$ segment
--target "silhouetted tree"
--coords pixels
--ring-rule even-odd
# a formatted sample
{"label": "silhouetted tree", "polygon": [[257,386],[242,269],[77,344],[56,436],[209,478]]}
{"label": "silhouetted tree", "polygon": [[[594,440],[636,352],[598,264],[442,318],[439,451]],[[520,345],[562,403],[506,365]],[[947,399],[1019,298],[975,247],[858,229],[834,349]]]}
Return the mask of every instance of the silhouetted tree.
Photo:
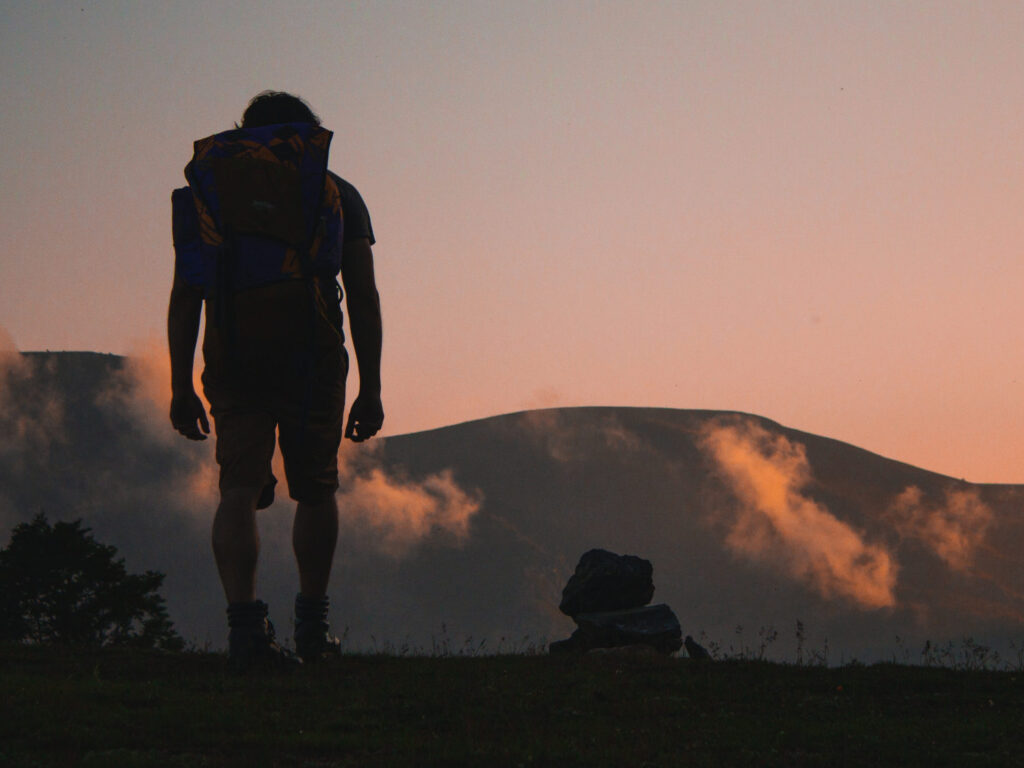
{"label": "silhouetted tree", "polygon": [[9,545],[0,552],[0,638],[9,641],[45,644],[60,643],[96,646],[107,645],[127,645],[180,650],[184,643],[173,627],[158,591],[164,581],[164,574],[153,571],[137,574],[127,574],[123,558],[115,559],[117,548],[97,543],[80,519],[70,523],[59,522],[51,526],[41,512],[30,522],[15,526]]}

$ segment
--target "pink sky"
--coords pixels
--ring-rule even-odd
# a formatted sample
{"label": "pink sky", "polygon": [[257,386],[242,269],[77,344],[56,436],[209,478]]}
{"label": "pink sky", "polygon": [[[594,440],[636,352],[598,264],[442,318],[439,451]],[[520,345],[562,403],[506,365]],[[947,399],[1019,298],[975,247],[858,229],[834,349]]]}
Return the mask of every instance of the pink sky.
{"label": "pink sky", "polygon": [[161,333],[172,264],[168,192],[181,183],[192,140],[230,126],[252,94],[269,87],[301,93],[336,133],[331,167],[359,187],[372,212],[385,324],[384,394],[390,435],[541,405],[620,405],[743,410],[941,472],[979,482],[1024,482],[1024,263],[1019,255],[1024,238],[1024,6],[1016,2],[708,2],[166,3],[7,4],[0,18],[0,136],[0,324],[22,350],[69,349],[125,353]]}

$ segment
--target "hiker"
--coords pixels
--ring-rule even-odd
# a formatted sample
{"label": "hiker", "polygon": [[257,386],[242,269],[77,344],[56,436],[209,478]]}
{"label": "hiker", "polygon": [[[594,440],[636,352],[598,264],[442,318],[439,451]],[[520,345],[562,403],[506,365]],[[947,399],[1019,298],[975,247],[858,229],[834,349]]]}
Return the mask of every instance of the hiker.
{"label": "hiker", "polygon": [[[355,187],[326,169],[331,134],[304,101],[288,93],[265,91],[248,103],[240,126],[195,142],[194,155],[184,170],[189,185],[172,193],[175,274],[167,315],[172,376],[171,424],[191,440],[203,440],[210,431],[206,413],[193,385],[193,362],[202,308],[206,307],[202,383],[215,425],[220,498],[212,529],[213,551],[228,605],[229,661],[235,669],[290,666],[340,655],[340,640],[329,632],[327,588],[338,534],[338,450],[342,436],[348,356],[345,348],[340,300],[345,295],[361,385],[344,428],[344,436],[359,443],[378,433],[384,418],[380,395],[381,318],[371,248],[375,241],[367,208]],[[271,470],[276,430],[290,496],[297,502],[293,528],[293,547],[299,575],[294,638],[297,656],[277,644],[265,603],[256,599],[255,577],[260,546],[255,512],[272,504],[276,480]]]}

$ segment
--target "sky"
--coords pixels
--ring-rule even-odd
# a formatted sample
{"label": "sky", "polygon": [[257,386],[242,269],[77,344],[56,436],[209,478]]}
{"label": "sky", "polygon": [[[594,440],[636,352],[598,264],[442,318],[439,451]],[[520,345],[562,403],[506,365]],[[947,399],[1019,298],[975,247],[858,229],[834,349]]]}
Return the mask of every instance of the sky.
{"label": "sky", "polygon": [[269,87],[302,95],[335,133],[330,167],[358,187],[368,205],[377,239],[374,253],[384,315],[384,434],[400,434],[533,407],[603,405],[740,410],[844,441],[917,466],[977,482],[1024,482],[1024,264],[1019,255],[1024,236],[1024,6],[1016,2],[717,2],[175,2],[16,2],[0,10],[0,327],[20,350],[86,350],[130,354],[162,336],[171,273],[170,190],[182,183],[193,140],[232,126],[252,96]]}

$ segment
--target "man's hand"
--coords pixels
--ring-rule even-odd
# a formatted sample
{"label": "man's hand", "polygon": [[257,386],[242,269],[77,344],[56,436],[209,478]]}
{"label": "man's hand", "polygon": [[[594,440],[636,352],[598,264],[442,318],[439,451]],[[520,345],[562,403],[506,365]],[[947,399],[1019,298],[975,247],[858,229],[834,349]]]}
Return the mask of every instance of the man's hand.
{"label": "man's hand", "polygon": [[379,395],[375,396],[365,395],[361,393],[352,404],[345,430],[345,437],[355,442],[362,442],[374,436],[382,427],[384,416],[382,405]]}
{"label": "man's hand", "polygon": [[349,324],[359,371],[360,393],[352,405],[344,435],[355,442],[362,442],[374,436],[382,426],[384,415],[380,399],[382,330],[379,295],[375,283],[371,245],[367,237],[346,241],[343,246],[341,275],[345,291],[349,317]]}
{"label": "man's hand", "polygon": [[169,302],[167,326],[171,368],[171,380],[172,400],[170,411],[170,419],[175,429],[190,440],[204,440],[210,431],[205,409],[195,391],[193,383],[193,360],[203,305],[203,295],[202,291],[185,283],[176,271]]}
{"label": "man's hand", "polygon": [[170,412],[170,419],[175,429],[185,437],[192,440],[205,440],[210,431],[209,422],[202,402],[194,390],[173,395]]}

